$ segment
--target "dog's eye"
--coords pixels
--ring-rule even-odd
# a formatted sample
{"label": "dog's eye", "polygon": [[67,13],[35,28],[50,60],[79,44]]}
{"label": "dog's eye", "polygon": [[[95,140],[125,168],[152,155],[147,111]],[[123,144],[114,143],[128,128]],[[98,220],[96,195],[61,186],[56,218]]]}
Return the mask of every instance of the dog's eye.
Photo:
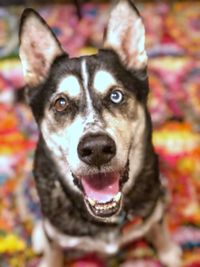
{"label": "dog's eye", "polygon": [[115,104],[119,104],[123,101],[124,97],[124,96],[122,92],[118,90],[115,90],[111,92],[110,96],[110,100]]}
{"label": "dog's eye", "polygon": [[57,99],[54,104],[54,109],[55,107],[56,111],[61,112],[65,110],[68,104],[67,105],[67,100],[63,97],[61,97]]}

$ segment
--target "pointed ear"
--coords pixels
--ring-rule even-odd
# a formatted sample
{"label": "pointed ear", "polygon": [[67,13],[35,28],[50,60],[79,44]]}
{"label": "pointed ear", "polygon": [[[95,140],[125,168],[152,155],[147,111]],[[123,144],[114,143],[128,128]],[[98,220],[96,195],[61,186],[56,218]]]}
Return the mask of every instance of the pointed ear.
{"label": "pointed ear", "polygon": [[64,54],[60,44],[51,30],[46,23],[40,16],[37,12],[32,9],[28,8],[23,12],[21,20],[19,36],[20,42],[19,54],[21,60],[26,83],[29,86],[35,86],[42,82],[46,77],[55,58],[63,54]]}
{"label": "pointed ear", "polygon": [[118,4],[115,6],[111,12],[105,36],[104,44],[104,48],[113,50],[117,53],[121,60],[124,65],[129,69],[134,69],[138,70],[146,68],[147,63],[147,55],[145,49],[145,31],[144,26],[142,20],[138,11],[134,5],[130,0],[119,0]]}

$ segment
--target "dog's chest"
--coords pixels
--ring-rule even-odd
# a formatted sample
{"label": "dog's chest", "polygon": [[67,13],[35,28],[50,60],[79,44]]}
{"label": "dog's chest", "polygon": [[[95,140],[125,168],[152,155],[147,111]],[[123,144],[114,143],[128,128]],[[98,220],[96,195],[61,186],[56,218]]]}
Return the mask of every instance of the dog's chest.
{"label": "dog's chest", "polygon": [[108,232],[99,234],[94,237],[88,236],[73,236],[67,235],[62,233],[53,226],[52,225],[48,220],[44,220],[44,228],[45,232],[49,239],[56,243],[58,245],[64,250],[71,250],[69,249],[75,250],[73,249],[78,250],[86,252],[90,252],[93,251],[106,254],[114,254],[118,251],[120,244],[120,228],[117,228],[113,231],[109,233]]}
{"label": "dog's chest", "polygon": [[87,252],[91,252],[91,251],[110,255],[114,254],[122,247],[129,243],[146,235],[149,231],[153,224],[159,221],[163,214],[163,202],[159,201],[151,215],[148,219],[144,220],[138,217],[130,222],[126,222],[123,226],[114,228],[111,232],[102,232],[93,236],[76,236],[65,235],[58,230],[46,219],[44,222],[44,229],[48,237],[62,248],[67,250],[74,249]]}

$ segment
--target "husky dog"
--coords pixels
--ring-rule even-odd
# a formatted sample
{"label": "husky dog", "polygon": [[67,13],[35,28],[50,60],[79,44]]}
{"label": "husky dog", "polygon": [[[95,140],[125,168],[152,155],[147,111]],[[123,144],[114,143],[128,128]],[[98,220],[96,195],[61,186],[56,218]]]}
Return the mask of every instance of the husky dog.
{"label": "husky dog", "polygon": [[[33,235],[33,245],[36,252],[43,253],[43,258],[40,267],[63,267],[63,249],[76,249],[81,251],[112,255],[129,242],[137,238],[146,237],[156,248],[161,262],[168,267],[176,267],[180,265],[181,251],[170,239],[166,229],[163,215],[165,207],[163,196],[163,191],[159,177],[158,162],[152,143],[152,129],[150,116],[147,107],[147,98],[149,89],[147,73],[147,55],[145,49],[145,34],[143,22],[138,11],[130,0],[120,0],[111,11],[102,48],[95,55],[71,58],[64,52],[58,40],[42,18],[33,9],[26,9],[22,16],[20,28],[20,55],[27,88],[26,97],[38,125],[40,134],[34,162],[34,174],[44,220],[36,226]],[[138,224],[129,224],[136,219],[140,219]],[[127,231],[123,230],[128,225]]]}

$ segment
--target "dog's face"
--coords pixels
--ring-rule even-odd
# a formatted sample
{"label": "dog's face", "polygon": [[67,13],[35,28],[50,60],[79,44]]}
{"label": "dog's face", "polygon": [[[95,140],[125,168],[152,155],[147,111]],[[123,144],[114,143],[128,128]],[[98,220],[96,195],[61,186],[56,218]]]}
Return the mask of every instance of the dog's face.
{"label": "dog's face", "polygon": [[144,154],[146,130],[146,100],[148,89],[148,84],[145,72],[147,58],[144,48],[144,29],[141,18],[130,1],[121,0],[111,12],[103,48],[95,55],[78,58],[69,58],[63,51],[58,41],[43,20],[32,10],[26,10],[23,15],[20,33],[20,54],[27,86],[27,97],[39,126],[42,135],[52,157],[56,163],[65,183],[74,193],[82,196],[89,213],[97,220],[105,222],[112,222],[123,206],[123,198],[131,190],[135,179],[142,167]]}

